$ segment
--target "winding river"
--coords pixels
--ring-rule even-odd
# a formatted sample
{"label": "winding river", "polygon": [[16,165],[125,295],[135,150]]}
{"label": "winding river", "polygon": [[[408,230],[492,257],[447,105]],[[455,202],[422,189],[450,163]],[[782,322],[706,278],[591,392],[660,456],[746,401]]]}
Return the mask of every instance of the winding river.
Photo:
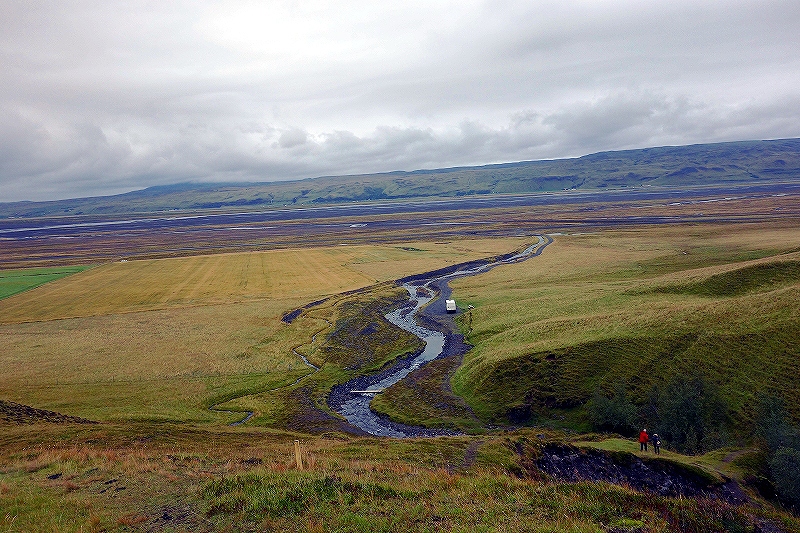
{"label": "winding river", "polygon": [[520,262],[540,254],[553,240],[548,236],[538,236],[538,242],[517,253],[504,256],[493,262],[475,262],[451,269],[416,276],[400,281],[409,294],[409,301],[407,305],[386,315],[388,321],[420,338],[425,344],[423,351],[411,358],[401,360],[375,376],[360,377],[338,386],[332,392],[331,406],[351,424],[368,434],[401,438],[405,437],[434,436],[455,433],[447,430],[438,430],[400,424],[380,416],[371,410],[369,405],[374,395],[396,383],[421,366],[441,355],[452,332],[434,320],[425,323],[437,323],[441,329],[431,329],[418,324],[417,316],[424,307],[426,314],[434,316],[445,314],[443,300],[451,293],[447,284],[452,279],[480,274],[500,265]]}

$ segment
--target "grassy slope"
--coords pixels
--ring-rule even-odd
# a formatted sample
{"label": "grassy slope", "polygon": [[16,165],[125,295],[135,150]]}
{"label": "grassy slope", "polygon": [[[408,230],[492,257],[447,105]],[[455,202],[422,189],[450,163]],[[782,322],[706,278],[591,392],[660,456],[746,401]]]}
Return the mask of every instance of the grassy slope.
{"label": "grassy slope", "polygon": [[508,475],[521,470],[513,436],[485,436],[478,441],[465,437],[412,440],[361,438],[300,438],[305,471],[294,469],[293,434],[250,428],[215,430],[166,425],[130,425],[60,426],[46,425],[10,427],[0,435],[0,527],[4,531],[311,531],[509,531],[597,533],[601,531],[754,531],[755,522],[765,520],[791,531],[800,527],[796,519],[761,504],[734,507],[719,501],[661,497],[603,483],[560,483]]}
{"label": "grassy slope", "polygon": [[798,249],[800,231],[796,228],[740,227],[735,235],[723,228],[658,228],[558,238],[540,258],[453,283],[456,297],[465,305],[475,305],[469,341],[475,345],[453,380],[454,390],[464,396],[483,420],[507,420],[510,411],[531,408],[535,417],[554,418],[566,414],[570,424],[581,427],[580,413],[562,412],[583,404],[597,387],[610,391],[616,381],[624,378],[633,388],[633,398],[641,402],[651,387],[676,375],[698,371],[719,385],[738,422],[751,417],[751,397],[760,390],[785,396],[797,417],[800,407],[794,400],[800,392],[800,312],[800,280],[796,269],[800,255],[780,252]]}

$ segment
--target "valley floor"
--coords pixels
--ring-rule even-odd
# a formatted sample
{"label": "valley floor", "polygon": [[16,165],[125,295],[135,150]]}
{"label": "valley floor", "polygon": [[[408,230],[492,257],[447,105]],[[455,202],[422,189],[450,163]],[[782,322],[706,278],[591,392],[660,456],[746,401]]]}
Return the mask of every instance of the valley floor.
{"label": "valley floor", "polygon": [[[756,393],[782,394],[791,421],[800,418],[798,368],[800,328],[800,223],[797,196],[748,198],[684,198],[676,204],[640,198],[613,205],[581,204],[427,213],[395,231],[388,222],[373,233],[347,219],[349,241],[318,246],[325,236],[310,235],[305,247],[155,259],[165,250],[136,249],[139,256],[95,266],[0,299],[0,531],[571,531],[580,532],[709,531],[800,532],[799,521],[770,494],[763,443],[753,441]],[[330,389],[354,377],[373,373],[420,348],[418,339],[389,325],[383,315],[405,297],[392,279],[517,250],[538,233],[555,238],[542,257],[451,284],[461,310],[453,323],[472,350],[425,365],[375,400],[372,408],[406,423],[454,429],[468,434],[430,439],[386,439],[358,436],[326,405]],[[724,433],[696,444],[695,455],[680,454],[677,439],[659,460],[638,453],[636,442],[592,429],[608,423],[589,408],[606,401],[640,409],[660,400],[658,387],[695,372],[726,407]],[[48,263],[39,250],[19,246],[10,260],[16,265]],[[645,469],[658,484],[637,483],[630,469]],[[91,257],[85,242],[60,259]],[[294,441],[301,443],[303,470],[297,469]],[[246,425],[230,427],[250,412]]]}

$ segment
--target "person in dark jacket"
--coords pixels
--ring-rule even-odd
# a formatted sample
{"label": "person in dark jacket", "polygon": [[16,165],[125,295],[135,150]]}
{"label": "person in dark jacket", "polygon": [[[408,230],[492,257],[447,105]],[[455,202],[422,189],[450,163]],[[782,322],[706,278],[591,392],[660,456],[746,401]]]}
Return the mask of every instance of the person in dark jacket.
{"label": "person in dark jacket", "polygon": [[640,432],[639,439],[640,447],[640,451],[648,451],[648,443],[649,437],[647,432],[645,428]]}
{"label": "person in dark jacket", "polygon": [[659,436],[657,435],[659,434],[654,433],[650,440],[652,442],[655,455],[656,454],[660,454],[661,441]]}

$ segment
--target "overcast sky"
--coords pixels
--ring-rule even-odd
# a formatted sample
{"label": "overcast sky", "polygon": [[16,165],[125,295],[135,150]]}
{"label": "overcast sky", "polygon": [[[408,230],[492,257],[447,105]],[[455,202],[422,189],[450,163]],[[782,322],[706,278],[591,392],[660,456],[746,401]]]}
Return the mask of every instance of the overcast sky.
{"label": "overcast sky", "polygon": [[300,1],[76,1],[0,0],[0,201],[41,200],[117,193],[148,186],[188,181],[271,181],[315,176],[429,168],[576,156],[603,150],[707,142],[800,136],[800,4],[799,0],[719,1],[685,0],[577,1],[504,0]]}

